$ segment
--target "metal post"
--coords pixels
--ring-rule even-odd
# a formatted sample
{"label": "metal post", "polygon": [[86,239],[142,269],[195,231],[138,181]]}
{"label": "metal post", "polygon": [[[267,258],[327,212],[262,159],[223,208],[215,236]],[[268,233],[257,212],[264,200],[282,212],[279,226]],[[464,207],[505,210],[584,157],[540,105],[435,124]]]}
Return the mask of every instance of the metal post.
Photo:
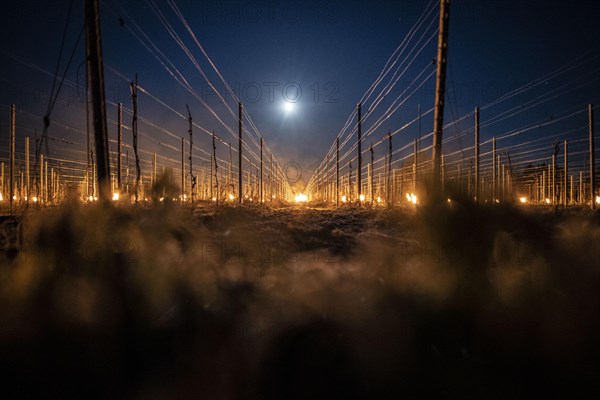
{"label": "metal post", "polygon": [[181,202],[185,201],[184,200],[185,194],[185,154],[184,156],[185,148],[185,144],[183,136],[181,139]]}
{"label": "metal post", "polygon": [[436,89],[435,102],[433,136],[433,144],[432,151],[434,183],[439,187],[442,145],[443,123],[444,119],[445,89],[448,41],[449,16],[450,0],[440,0],[440,14],[437,59]]}
{"label": "metal post", "polygon": [[56,200],[56,192],[55,177],[54,168],[51,168],[50,178],[51,176],[50,182],[50,186],[51,198],[54,203]]}
{"label": "metal post", "polygon": [[127,149],[126,151],[126,189],[126,193],[129,194],[129,154]]}
{"label": "metal post", "polygon": [[373,204],[374,196],[373,178],[374,168],[373,170],[374,164],[374,155],[373,146],[371,142],[370,151],[371,158],[370,161],[369,176],[370,192],[371,200],[371,204]]}
{"label": "metal post", "polygon": [[273,156],[271,152],[270,157],[270,165],[269,170],[270,168],[269,175],[270,201],[272,201],[273,197]]}
{"label": "metal post", "polygon": [[563,202],[563,206],[567,206],[568,202],[567,200],[568,194],[568,141],[564,140],[564,169],[563,173],[564,175]]}
{"label": "metal post", "polygon": [[212,140],[213,154],[213,158],[215,174],[215,186],[217,194],[215,195],[217,206],[219,199],[220,195],[219,191],[218,174],[218,167],[216,155],[216,148],[215,135],[213,130]]}
{"label": "metal post", "polygon": [[39,201],[42,202],[44,198],[44,158],[43,154],[40,154],[40,197]]}
{"label": "metal post", "polygon": [[9,175],[9,186],[10,184],[9,193],[9,198],[11,212],[13,207],[14,185],[15,157],[15,105],[11,103],[10,110],[10,152]]}
{"label": "metal post", "polygon": [[233,167],[232,151],[231,142],[228,142],[230,161],[228,167],[228,181],[227,185],[228,190],[231,189],[232,195],[234,192],[234,186],[232,182],[232,165]]}
{"label": "metal post", "polygon": [[352,197],[352,166],[351,161],[349,161],[348,166],[349,170],[348,181],[348,201],[350,201]]}
{"label": "metal post", "polygon": [[579,204],[583,204],[585,200],[583,182],[583,171],[580,171],[579,178],[579,193],[578,200]]}
{"label": "metal post", "polygon": [[102,201],[110,201],[109,189],[110,171],[108,149],[108,140],[106,120],[106,115],[105,92],[100,25],[99,6],[99,0],[85,0],[86,30],[87,66],[90,80],[92,99],[93,121],[95,140],[98,182],[100,187],[98,198]]}
{"label": "metal post", "polygon": [[[27,204],[29,203],[30,195],[30,159],[29,161],[30,155],[30,146],[29,137],[25,137],[25,170],[26,168],[25,174],[26,186],[25,195],[27,199]],[[0,190],[1,192],[1,187]]]}
{"label": "metal post", "polygon": [[573,203],[574,193],[574,184],[573,175],[570,175],[570,192],[569,196],[570,198],[568,203],[571,204]]}
{"label": "metal post", "polygon": [[[391,173],[392,151],[392,137],[391,132],[388,132],[388,148],[387,171],[387,182],[386,201],[388,205],[392,202],[393,202],[392,196],[390,194],[391,190],[390,186],[390,182],[392,171]],[[419,107],[419,114],[420,112],[420,105]]]}
{"label": "metal post", "polygon": [[414,140],[413,161],[413,190],[416,195],[417,191],[417,177],[418,159],[417,161],[418,153],[418,144],[417,139]]}
{"label": "metal post", "polygon": [[556,204],[556,169],[557,171],[556,164],[556,158],[557,158],[556,154],[552,154],[552,169],[551,178],[552,176],[551,183],[552,204]]}
{"label": "metal post", "polygon": [[396,201],[396,170],[392,170],[391,172],[392,177],[391,188],[391,204],[394,205]]}
{"label": "metal post", "polygon": [[[133,147],[135,158],[136,171],[136,175],[134,187],[135,195],[135,201],[137,204],[139,193],[139,185],[141,178],[141,171],[139,161],[139,156],[137,146],[137,94],[138,86],[137,75],[136,73],[135,82],[130,82],[130,89],[132,100],[133,115],[132,118],[132,127],[131,127],[133,139]],[[128,166],[129,169],[129,163]]]}
{"label": "metal post", "polygon": [[[186,103],[186,107],[188,112],[188,123],[189,145],[189,156],[188,158],[189,162],[190,184],[190,193],[192,205],[194,204],[195,196],[194,192],[196,184],[196,178],[193,173],[192,153],[193,149],[193,122],[190,110],[188,105]],[[214,138],[214,131],[213,133],[213,140]]]}
{"label": "metal post", "polygon": [[474,148],[475,153],[474,157],[475,159],[475,179],[474,186],[475,198],[476,202],[479,202],[479,196],[480,198],[479,189],[480,169],[479,158],[480,142],[479,119],[479,107],[475,107],[475,150]]}
{"label": "metal post", "polygon": [[238,196],[238,204],[242,204],[242,145],[242,114],[243,110],[241,101],[238,104],[238,124],[239,122],[238,131],[238,136],[239,140],[238,149]]}
{"label": "metal post", "polygon": [[117,124],[118,128],[117,158],[117,191],[120,192],[122,185],[122,161],[121,157],[122,149],[122,103],[118,103],[118,114],[118,118]]}
{"label": "metal post", "polygon": [[505,165],[503,164],[501,164],[502,174],[502,201],[504,201],[506,196],[507,188],[506,189],[507,183],[507,179],[505,171]]}
{"label": "metal post", "polygon": [[19,203],[23,204],[23,196],[24,198],[23,189],[23,172],[21,171],[19,171]]}
{"label": "metal post", "polygon": [[45,161],[44,164],[44,191],[45,201],[48,201],[48,161]]}
{"label": "metal post", "polygon": [[492,156],[493,160],[492,167],[492,204],[494,204],[496,200],[496,170],[497,166],[496,161],[496,139],[494,136],[492,139]]}
{"label": "metal post", "polygon": [[542,172],[542,201],[546,202],[546,169],[543,169]]}
{"label": "metal post", "polygon": [[503,175],[503,169],[500,160],[500,156],[501,155],[497,154],[497,185],[500,192],[500,194],[499,199],[503,200],[502,196],[503,196],[502,188],[503,182],[502,173]]}
{"label": "metal post", "polygon": [[260,190],[260,201],[261,205],[264,201],[263,194],[263,139],[261,136],[260,141]]}
{"label": "metal post", "polygon": [[595,167],[594,144],[594,124],[593,105],[589,103],[588,110],[589,134],[589,145],[590,173],[590,188],[591,208],[594,209],[595,207]]}
{"label": "metal post", "polygon": [[547,182],[544,183],[547,184],[546,195],[547,198],[551,198],[552,197],[551,186],[551,179],[552,181],[551,174],[551,169],[552,167],[549,163],[547,170]]}
{"label": "metal post", "polygon": [[340,185],[339,164],[339,135],[336,139],[336,206],[339,206],[339,202],[340,194],[339,196]]}
{"label": "metal post", "polygon": [[362,193],[362,161],[362,125],[361,106],[361,102],[357,106],[357,154],[357,183],[358,193],[357,195],[360,202],[360,196]]}

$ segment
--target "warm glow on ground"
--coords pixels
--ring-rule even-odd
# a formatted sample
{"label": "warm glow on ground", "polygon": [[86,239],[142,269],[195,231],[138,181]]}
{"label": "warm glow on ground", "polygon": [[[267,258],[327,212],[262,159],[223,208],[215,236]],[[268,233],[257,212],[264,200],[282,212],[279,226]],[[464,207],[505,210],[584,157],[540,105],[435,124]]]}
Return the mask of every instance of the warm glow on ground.
{"label": "warm glow on ground", "polygon": [[301,203],[306,202],[308,198],[307,197],[305,194],[301,193],[300,193],[295,196],[295,200],[297,203]]}
{"label": "warm glow on ground", "polygon": [[416,195],[412,193],[407,193],[406,196],[407,200],[412,203],[415,204],[417,204],[418,200]]}

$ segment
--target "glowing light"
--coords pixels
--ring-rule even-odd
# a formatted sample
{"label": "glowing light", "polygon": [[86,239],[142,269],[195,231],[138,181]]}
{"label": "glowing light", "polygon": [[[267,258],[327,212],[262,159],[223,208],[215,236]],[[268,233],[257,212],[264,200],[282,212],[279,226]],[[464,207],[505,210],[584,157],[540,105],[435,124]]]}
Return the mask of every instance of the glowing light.
{"label": "glowing light", "polygon": [[164,197],[162,197],[158,200],[161,202],[165,201],[164,200]]}
{"label": "glowing light", "polygon": [[417,196],[415,194],[411,193],[407,193],[406,196],[407,200],[413,204],[415,204],[415,206],[418,202]]}
{"label": "glowing light", "polygon": [[600,204],[600,196],[596,196],[595,201],[597,204]]}
{"label": "glowing light", "polygon": [[380,203],[381,202],[381,198],[379,197],[377,197],[377,203]]}
{"label": "glowing light", "polygon": [[38,199],[37,197],[33,197],[33,199],[32,199],[34,203],[37,203]]}
{"label": "glowing light", "polygon": [[112,200],[114,201],[118,201],[119,199],[119,194],[120,193],[117,192],[113,193]]}
{"label": "glowing light", "polygon": [[550,199],[546,198],[545,201],[546,204],[550,204]]}
{"label": "glowing light", "polygon": [[525,197],[520,197],[519,201],[524,204],[527,203],[527,198]]}
{"label": "glowing light", "polygon": [[365,199],[365,197],[362,193],[359,197],[360,202],[363,202]]}
{"label": "glowing light", "polygon": [[300,193],[295,196],[295,200],[297,203],[301,203],[306,202],[308,198],[307,197],[305,194],[301,193]]}
{"label": "glowing light", "polygon": [[286,113],[290,113],[290,112],[294,111],[295,107],[295,104],[291,102],[285,101],[283,105],[284,110]]}
{"label": "glowing light", "polygon": [[0,194],[0,201],[3,201],[3,197],[1,193]]}
{"label": "glowing light", "polygon": [[213,197],[212,200],[214,202],[216,202],[217,199],[215,198],[217,197]]}
{"label": "glowing light", "polygon": [[229,194],[229,200],[234,200],[235,198],[236,197],[232,194]]}
{"label": "glowing light", "polygon": [[17,196],[15,195],[13,195],[13,200],[17,200]]}
{"label": "glowing light", "polygon": [[341,198],[342,202],[345,203],[347,202],[347,198],[344,194]]}
{"label": "glowing light", "polygon": [[90,202],[95,200],[94,199],[94,198],[91,194],[88,199]]}
{"label": "glowing light", "polygon": [[98,200],[98,197],[93,197],[93,200],[96,201]]}
{"label": "glowing light", "polygon": [[447,200],[448,203],[451,203],[452,200],[449,198]]}

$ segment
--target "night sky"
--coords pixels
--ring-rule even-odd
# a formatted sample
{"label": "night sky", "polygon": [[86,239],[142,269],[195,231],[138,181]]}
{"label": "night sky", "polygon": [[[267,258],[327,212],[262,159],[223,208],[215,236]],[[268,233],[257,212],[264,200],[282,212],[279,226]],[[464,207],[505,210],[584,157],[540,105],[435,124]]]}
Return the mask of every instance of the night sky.
{"label": "night sky", "polygon": [[[299,188],[306,182],[361,98],[430,1],[405,0],[383,1],[224,2],[220,1],[178,0],[177,5],[204,49],[242,102],[270,147],[282,163],[295,162],[303,168]],[[597,22],[599,7],[595,1],[540,1],[454,0],[451,9],[448,80],[449,88],[446,118],[448,122],[578,58],[587,54],[587,63],[514,100],[507,108],[526,101],[583,76],[590,83],[482,133],[484,138],[600,100],[598,44],[600,26]],[[205,80],[167,31],[147,1],[106,0],[101,2],[102,27],[109,120],[115,121],[115,101],[130,109],[129,83],[137,72],[140,86],[183,115],[187,102],[197,123],[227,141],[236,140],[194,96],[190,95],[132,35],[139,27],[234,132],[238,124],[208,87]],[[69,5],[68,0],[0,2],[0,92],[1,158],[7,155],[8,104],[15,103],[19,111],[17,125],[18,147],[25,136],[41,130],[53,77],[37,69],[54,72]],[[66,78],[72,83],[65,86],[52,114],[49,135],[75,144],[50,142],[50,150],[60,154],[60,147],[70,148],[70,156],[85,159],[84,102],[81,94],[85,80],[83,37]],[[434,79],[429,79],[424,86],[375,131],[369,142],[415,118],[419,103],[424,111],[433,106]],[[187,136],[187,121],[147,96],[140,94],[140,115],[178,137]],[[181,37],[205,73],[226,98],[232,110],[238,109],[186,30],[165,1],[154,3]],[[177,148],[176,138],[142,123],[139,130],[149,136],[140,138],[140,146],[149,152],[158,151],[176,166],[178,153],[158,142]],[[397,87],[409,84],[422,69],[433,68],[437,37],[425,46]],[[63,57],[63,68],[82,28],[83,1],[74,1]],[[397,147],[406,144],[417,134],[414,126],[396,140]],[[208,150],[209,136],[196,130],[196,144]],[[433,115],[423,117],[422,133],[430,132]],[[467,119],[449,129],[448,135],[472,123]],[[543,134],[552,135],[580,123],[570,123]],[[285,96],[295,104],[294,111],[284,111]],[[218,156],[228,160],[228,151],[221,145]],[[109,136],[115,138],[115,125],[109,124]],[[131,118],[126,112],[123,122],[129,126]],[[384,99],[382,106],[389,104],[394,97]],[[495,109],[483,118],[502,112]]]}

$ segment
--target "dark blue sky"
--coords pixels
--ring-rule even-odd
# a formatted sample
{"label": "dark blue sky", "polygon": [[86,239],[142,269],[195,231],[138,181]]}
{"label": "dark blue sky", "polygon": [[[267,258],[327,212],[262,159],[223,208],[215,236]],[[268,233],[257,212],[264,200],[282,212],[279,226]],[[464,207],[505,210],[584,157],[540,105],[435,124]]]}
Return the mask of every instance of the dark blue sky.
{"label": "dark blue sky", "polygon": [[[179,0],[177,4],[204,48],[226,80],[237,92],[261,133],[282,162],[296,162],[301,165],[305,181],[310,176],[312,167],[321,160],[355,106],[430,1],[412,0],[382,1],[316,1],[284,2]],[[542,1],[454,0],[451,11],[449,73],[449,101],[453,103],[445,115],[449,121],[555,69],[588,52],[597,55],[600,26],[597,22],[599,8],[594,1]],[[181,113],[188,102],[198,124],[229,141],[235,140],[219,122],[210,116],[202,104],[179,85],[129,31],[135,22],[161,51],[173,62],[194,88],[233,131],[237,129],[235,122],[215,95],[210,94],[204,79],[165,29],[146,1],[104,0],[101,4],[105,63],[130,80],[137,71],[141,86]],[[45,112],[52,77],[11,58],[11,54],[51,72],[55,66],[69,1],[1,2],[0,91],[2,137],[6,138],[7,104],[16,103],[18,109],[42,116]],[[538,108],[483,133],[486,138],[580,105],[600,100],[598,80]],[[433,106],[433,78],[373,134],[374,141],[390,129],[394,130],[417,115],[417,103],[425,110]],[[178,136],[186,136],[187,122],[146,96],[140,94],[140,115]],[[83,104],[76,88],[67,87],[53,113],[53,120],[83,130]],[[183,39],[211,81],[223,89],[217,77],[166,2],[156,1],[158,7]],[[177,139],[143,124],[139,127],[149,136],[140,140],[142,149],[163,152],[167,159],[178,160],[177,152],[160,147],[157,141],[177,147]],[[130,108],[128,83],[106,68],[108,101],[121,101]],[[397,87],[407,86],[435,57],[435,39],[426,46]],[[596,76],[600,63],[597,57],[574,71],[547,83],[548,90],[582,76]],[[68,57],[81,26],[82,1],[75,1],[64,57]],[[85,144],[81,133],[53,124],[50,135]],[[18,122],[20,136],[30,135],[34,128],[41,130],[41,120],[22,115]],[[77,82],[76,68],[84,61],[81,43],[68,76],[72,82]],[[285,87],[289,98],[298,100],[294,112],[286,114],[282,109]],[[516,99],[511,105],[525,102],[545,92],[543,86]],[[396,139],[395,146],[401,147],[414,137],[416,127]],[[208,136],[198,132],[197,143],[208,150]],[[430,130],[432,115],[423,118],[423,133]],[[114,108],[109,104],[109,118],[114,120]],[[228,154],[222,146],[219,157],[228,158]],[[82,66],[78,79],[81,85],[84,70]],[[387,98],[381,105],[391,104]],[[1,149],[7,148],[3,138]]]}

